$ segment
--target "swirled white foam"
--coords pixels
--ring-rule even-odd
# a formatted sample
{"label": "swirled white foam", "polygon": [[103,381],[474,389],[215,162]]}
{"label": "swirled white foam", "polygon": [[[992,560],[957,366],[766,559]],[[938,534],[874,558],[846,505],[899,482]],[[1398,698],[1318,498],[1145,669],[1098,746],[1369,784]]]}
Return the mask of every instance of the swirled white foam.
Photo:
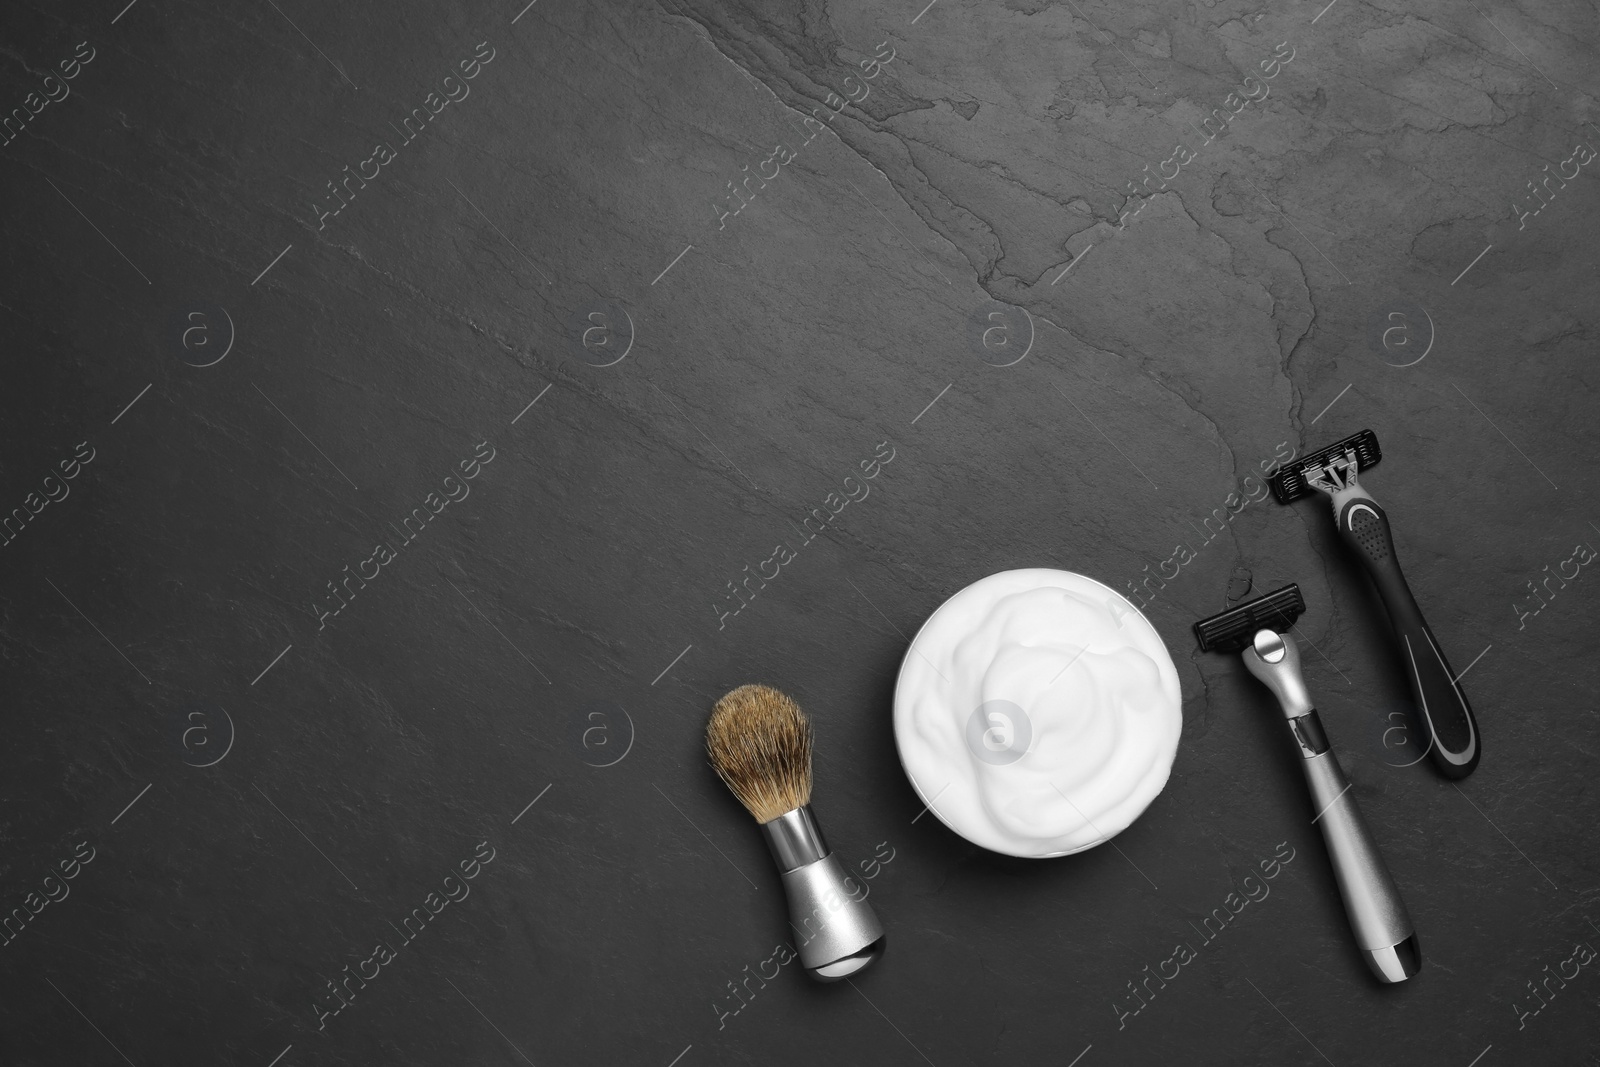
{"label": "swirled white foam", "polygon": [[1073,572],[1042,568],[1006,571],[984,578],[953,595],[924,623],[902,664],[894,697],[895,733],[902,765],[923,802],[957,834],[992,851],[1040,859],[1085,850],[1121,832],[1146,809],[1167,782],[1182,728],[1180,685],[1173,662],[1155,629],[1128,601],[1105,585]]}

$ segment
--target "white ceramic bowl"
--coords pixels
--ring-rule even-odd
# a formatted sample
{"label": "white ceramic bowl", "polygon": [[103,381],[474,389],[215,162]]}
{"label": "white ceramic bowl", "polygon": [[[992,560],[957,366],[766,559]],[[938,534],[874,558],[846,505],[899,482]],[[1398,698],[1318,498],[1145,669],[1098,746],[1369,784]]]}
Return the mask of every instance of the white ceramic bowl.
{"label": "white ceramic bowl", "polygon": [[902,662],[894,699],[895,736],[902,764],[918,796],[950,829],[975,844],[1009,855],[1042,859],[1085,850],[1114,836],[1142,814],[1167,782],[1182,728],[1180,685],[1173,662],[1155,628],[1124,597],[1097,581],[1073,572],[1043,568],[1006,571],[983,578],[948,598],[919,630]]}

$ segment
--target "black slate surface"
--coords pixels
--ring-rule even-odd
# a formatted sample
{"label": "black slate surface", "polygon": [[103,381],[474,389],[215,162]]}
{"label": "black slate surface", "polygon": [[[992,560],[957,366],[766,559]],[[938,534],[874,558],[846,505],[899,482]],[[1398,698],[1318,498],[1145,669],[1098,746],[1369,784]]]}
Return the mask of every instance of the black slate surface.
{"label": "black slate surface", "polygon": [[[331,4],[9,3],[0,18],[4,398],[0,650],[4,660],[0,1061],[9,1064],[976,1064],[1597,1063],[1595,709],[1595,457],[1593,168],[1597,17],[1590,4],[1032,3]],[[1186,726],[1167,790],[1111,847],[1043,863],[986,854],[925,815],[897,764],[889,715],[907,637],[947,595],[993,570],[1048,565],[1127,585],[1179,566],[1146,609],[1180,666]],[[700,736],[712,700],[746,680],[790,690],[817,724],[817,809],[837,852],[870,883],[890,951],[851,985],[817,986],[781,959],[783,899],[757,831],[705,765]],[[1420,932],[1427,966],[1404,987],[1378,988],[1355,955],[1299,776],[1268,697],[1234,661],[1193,651],[1193,620],[1293,579],[1306,591],[1309,684]],[[1459,787],[1409,760],[1404,681],[1378,605],[1319,504],[1250,503],[1218,533],[1204,522],[1274,454],[1312,449],[1371,426],[1386,452],[1366,484],[1390,512],[1408,577],[1480,714],[1485,759]],[[1253,872],[1285,855],[1267,894],[1208,941],[1201,924]],[[1184,943],[1194,957],[1146,1003],[1129,989]],[[795,557],[750,597],[777,544]],[[805,541],[810,509],[830,512],[826,533]]]}

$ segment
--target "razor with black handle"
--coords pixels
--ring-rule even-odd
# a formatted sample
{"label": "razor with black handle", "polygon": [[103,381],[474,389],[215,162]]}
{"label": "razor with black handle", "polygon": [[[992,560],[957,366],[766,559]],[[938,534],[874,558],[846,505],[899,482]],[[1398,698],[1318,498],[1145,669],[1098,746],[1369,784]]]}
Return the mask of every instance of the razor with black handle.
{"label": "razor with black handle", "polygon": [[1400,644],[1401,657],[1410,682],[1428,754],[1440,772],[1450,778],[1463,778],[1474,770],[1480,759],[1479,733],[1472,710],[1444,654],[1422,614],[1401,571],[1386,513],[1359,484],[1357,473],[1376,464],[1382,457],[1373,431],[1367,429],[1282,468],[1269,479],[1278,503],[1288,503],[1319,490],[1330,498],[1338,532],[1352,552],[1362,561],[1383,603]]}
{"label": "razor with black handle", "polygon": [[1351,786],[1330,746],[1302,677],[1297,646],[1289,630],[1305,608],[1298,586],[1293,584],[1194,624],[1201,650],[1239,652],[1246,668],[1276,696],[1295,741],[1316,813],[1312,821],[1321,829],[1350,926],[1367,965],[1382,983],[1404,982],[1421,968],[1420,948],[1407,909],[1350,791]]}

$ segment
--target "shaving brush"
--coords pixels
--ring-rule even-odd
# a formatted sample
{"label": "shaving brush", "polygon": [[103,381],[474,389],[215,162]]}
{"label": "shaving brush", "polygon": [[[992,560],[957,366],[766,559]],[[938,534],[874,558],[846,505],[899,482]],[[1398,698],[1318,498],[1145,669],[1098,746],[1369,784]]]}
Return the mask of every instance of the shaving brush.
{"label": "shaving brush", "polygon": [[883,951],[884,930],[866,899],[866,886],[849,876],[826,844],[810,806],[812,787],[812,734],[809,721],[793,699],[765,685],[744,685],[718,700],[707,725],[706,746],[712,767],[760,825],[770,851],[778,867],[789,904],[790,923],[799,938],[798,955],[807,972],[818,981],[836,981],[862,970]]}

